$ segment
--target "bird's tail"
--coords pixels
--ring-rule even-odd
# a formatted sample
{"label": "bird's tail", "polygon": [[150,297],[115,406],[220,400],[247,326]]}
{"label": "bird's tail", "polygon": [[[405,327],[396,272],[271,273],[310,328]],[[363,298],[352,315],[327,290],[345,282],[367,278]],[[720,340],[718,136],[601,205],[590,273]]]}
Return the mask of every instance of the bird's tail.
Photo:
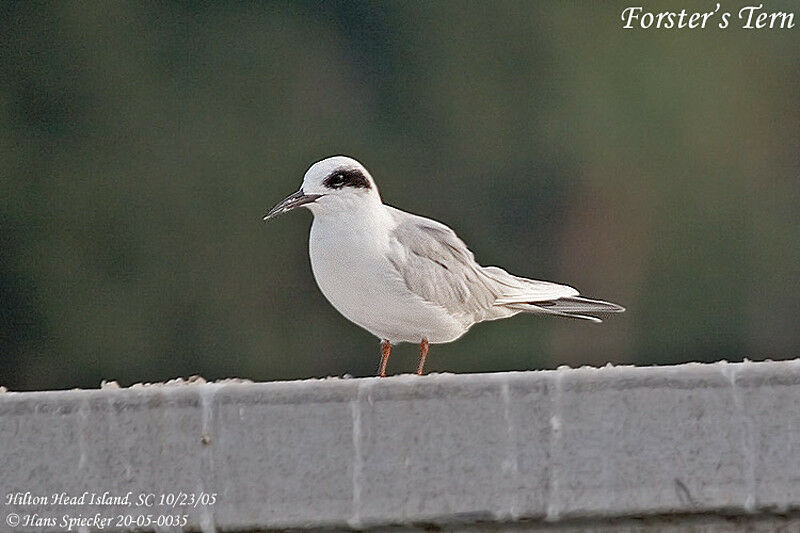
{"label": "bird's tail", "polygon": [[603,321],[599,318],[591,315],[592,314],[620,313],[625,311],[625,307],[609,302],[577,296],[569,296],[552,300],[529,302],[514,304],[508,306],[527,312],[554,315],[569,318],[582,319],[599,323]]}
{"label": "bird's tail", "polygon": [[482,271],[494,281],[502,294],[494,301],[495,306],[499,306],[518,311],[550,315],[587,320],[595,322],[603,322],[600,318],[591,315],[593,314],[619,313],[625,311],[624,307],[610,302],[582,297],[576,289],[568,286],[545,281],[533,280],[512,275],[497,267],[484,267]]}

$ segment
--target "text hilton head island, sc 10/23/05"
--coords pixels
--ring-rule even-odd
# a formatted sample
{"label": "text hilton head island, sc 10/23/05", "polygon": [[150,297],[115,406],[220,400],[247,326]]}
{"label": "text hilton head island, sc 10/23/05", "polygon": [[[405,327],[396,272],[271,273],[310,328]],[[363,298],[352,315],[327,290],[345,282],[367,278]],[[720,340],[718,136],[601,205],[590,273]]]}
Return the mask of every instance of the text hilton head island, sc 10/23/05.
{"label": "text hilton head island, sc 10/23/05", "polygon": [[194,492],[140,493],[127,492],[122,494],[115,494],[108,491],[100,493],[86,491],[78,494],[72,494],[65,492],[58,492],[51,494],[35,494],[29,492],[8,492],[3,501],[5,505],[21,507],[32,506],[62,507],[95,506],[142,507],[167,507],[172,508],[185,507],[212,506],[216,504],[218,493]]}

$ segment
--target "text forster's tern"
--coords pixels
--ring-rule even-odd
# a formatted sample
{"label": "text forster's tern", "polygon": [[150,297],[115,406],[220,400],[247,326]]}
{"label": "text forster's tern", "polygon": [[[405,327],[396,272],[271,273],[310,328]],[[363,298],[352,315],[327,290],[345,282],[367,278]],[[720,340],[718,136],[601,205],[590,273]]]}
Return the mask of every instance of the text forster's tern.
{"label": "text forster's tern", "polygon": [[300,190],[284,199],[266,214],[264,221],[301,206],[311,209],[313,217],[309,240],[309,254],[313,274],[323,294],[337,310],[349,320],[378,337],[381,342],[380,376],[385,376],[392,345],[402,342],[420,343],[420,359],[417,372],[421,376],[430,343],[447,343],[459,338],[478,322],[506,318],[522,312],[602,322],[588,313],[621,313],[625,308],[613,303],[581,297],[576,289],[569,286],[515,276],[498,267],[478,265],[471,252],[450,227],[439,222],[402,211],[383,203],[373,178],[357,160],[343,156],[334,156],[315,163],[306,172]]}

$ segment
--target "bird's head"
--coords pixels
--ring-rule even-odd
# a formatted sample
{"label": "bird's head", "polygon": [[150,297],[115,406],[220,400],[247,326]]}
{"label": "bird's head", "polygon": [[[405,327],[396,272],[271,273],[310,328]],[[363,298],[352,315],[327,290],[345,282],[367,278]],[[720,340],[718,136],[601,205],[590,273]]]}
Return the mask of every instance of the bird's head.
{"label": "bird's head", "polygon": [[264,221],[301,206],[309,208],[315,215],[344,210],[349,210],[381,202],[377,188],[368,171],[357,160],[344,156],[333,156],[313,164],[306,172],[300,190],[281,201],[266,214]]}

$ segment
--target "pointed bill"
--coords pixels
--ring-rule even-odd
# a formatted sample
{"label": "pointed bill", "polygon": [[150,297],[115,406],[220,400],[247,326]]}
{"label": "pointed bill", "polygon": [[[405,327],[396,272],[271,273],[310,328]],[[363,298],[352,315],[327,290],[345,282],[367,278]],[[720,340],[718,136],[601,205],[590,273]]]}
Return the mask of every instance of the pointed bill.
{"label": "pointed bill", "polygon": [[317,194],[305,194],[302,189],[287,197],[272,208],[263,218],[264,221],[268,220],[293,209],[313,202],[323,195]]}

